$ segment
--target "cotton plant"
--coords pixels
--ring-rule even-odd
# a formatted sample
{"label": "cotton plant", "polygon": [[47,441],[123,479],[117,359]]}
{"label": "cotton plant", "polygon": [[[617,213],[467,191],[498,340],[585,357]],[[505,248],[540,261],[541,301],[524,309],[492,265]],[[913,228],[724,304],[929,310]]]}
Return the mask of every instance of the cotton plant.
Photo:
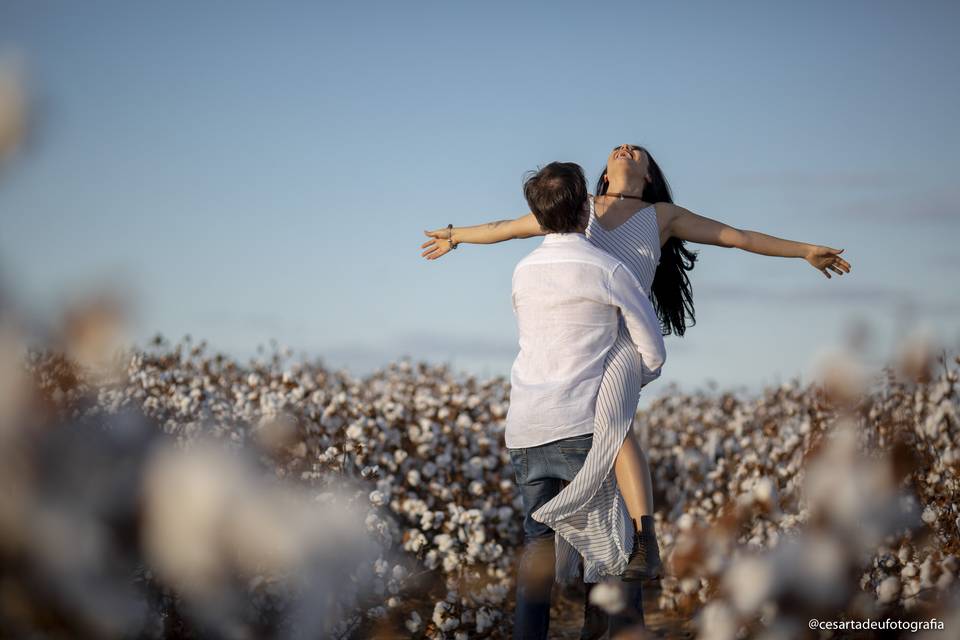
{"label": "cotton plant", "polygon": [[[821,383],[805,386],[792,382],[751,394],[669,392],[656,400],[636,420],[654,476],[657,527],[668,568],[657,603],[666,613],[698,619],[703,637],[722,638],[751,633],[790,638],[800,613],[776,605],[786,599],[810,608],[833,606],[848,614],[933,607],[956,589],[959,528],[957,362],[931,363],[924,346],[905,348],[895,369],[871,379],[839,357],[824,359]],[[332,514],[335,500],[350,505],[362,536],[376,546],[369,557],[342,571],[347,583],[370,587],[351,604],[345,600],[333,637],[357,637],[383,625],[418,638],[507,637],[514,566],[522,535],[522,509],[502,435],[510,389],[504,378],[481,380],[440,367],[404,362],[390,364],[362,379],[276,354],[241,363],[187,340],[174,345],[158,339],[155,344],[127,352],[123,376],[105,385],[68,366],[55,352],[27,357],[26,372],[55,407],[72,416],[138,413],[182,448],[252,456],[270,476],[301,486],[321,514]],[[245,552],[234,560],[247,570],[257,557],[265,570],[243,584],[263,604],[264,620],[297,613],[303,628],[311,628],[310,611],[286,611],[281,603],[294,594],[279,578],[309,543],[310,523],[284,524],[295,510],[260,511],[253,507],[242,510],[254,539],[233,541]],[[218,496],[215,482],[233,477],[218,461],[197,475],[197,499],[209,506],[240,499]],[[169,576],[171,565],[207,574],[206,562],[166,561],[158,548],[152,582]],[[278,541],[273,557],[257,546],[256,539]],[[199,524],[196,533],[170,532],[170,536],[211,536]]]}

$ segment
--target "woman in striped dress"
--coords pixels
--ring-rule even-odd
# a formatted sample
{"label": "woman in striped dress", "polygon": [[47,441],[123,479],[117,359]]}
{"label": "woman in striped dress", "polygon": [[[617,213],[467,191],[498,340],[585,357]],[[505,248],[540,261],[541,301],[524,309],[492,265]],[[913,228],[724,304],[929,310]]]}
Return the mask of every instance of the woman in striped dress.
{"label": "woman in striped dress", "polygon": [[[576,575],[579,557],[583,557],[584,581],[594,582],[604,575],[622,575],[624,579],[645,579],[659,576],[661,566],[653,522],[653,487],[647,459],[635,437],[629,437],[639,397],[639,357],[623,327],[621,334],[608,355],[598,395],[593,445],[580,473],[556,497],[534,513],[534,517],[557,531],[557,580],[568,581]],[[693,325],[694,315],[691,286],[686,272],[693,268],[697,255],[685,247],[687,241],[741,249],[762,255],[803,258],[827,277],[850,272],[850,264],[839,256],[842,250],[772,237],[758,232],[737,229],[674,205],[668,183],[651,154],[643,147],[626,144],[613,148],[596,186],[596,196],[590,199],[590,219],[586,232],[588,239],[620,260],[631,270],[650,297],[661,321],[664,335],[684,335],[688,316]],[[544,234],[532,213],[513,220],[502,220],[472,227],[448,228],[425,232],[429,239],[422,246],[424,258],[437,259],[461,243],[486,244]]]}

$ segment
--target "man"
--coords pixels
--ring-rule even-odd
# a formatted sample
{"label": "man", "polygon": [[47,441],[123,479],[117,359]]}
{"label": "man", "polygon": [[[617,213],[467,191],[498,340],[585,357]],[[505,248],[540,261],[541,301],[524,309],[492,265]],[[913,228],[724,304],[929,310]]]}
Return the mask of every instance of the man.
{"label": "man", "polygon": [[[507,417],[505,439],[512,460],[525,511],[525,547],[518,565],[514,638],[526,640],[546,638],[549,624],[550,595],[554,579],[554,530],[532,518],[532,513],[559,493],[564,483],[571,481],[582,466],[592,443],[596,400],[606,356],[616,340],[621,316],[644,363],[643,384],[659,376],[665,355],[659,320],[641,285],[623,264],[588,241],[584,233],[588,219],[588,193],[582,169],[576,164],[553,162],[526,180],[523,191],[532,212],[547,235],[540,246],[518,263],[513,276],[513,307],[518,320],[520,351],[512,368],[510,405]],[[606,623],[594,608],[585,617],[584,637],[593,637],[599,620],[606,632]]]}

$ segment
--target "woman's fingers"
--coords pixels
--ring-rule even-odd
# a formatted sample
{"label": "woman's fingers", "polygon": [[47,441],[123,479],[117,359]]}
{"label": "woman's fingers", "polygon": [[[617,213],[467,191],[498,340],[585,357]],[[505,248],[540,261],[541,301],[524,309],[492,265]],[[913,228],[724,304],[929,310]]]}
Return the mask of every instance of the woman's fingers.
{"label": "woman's fingers", "polygon": [[421,256],[429,260],[432,260],[440,257],[448,252],[448,249],[440,246],[436,246],[423,252]]}
{"label": "woman's fingers", "polygon": [[426,248],[435,244],[437,240],[433,239],[432,239],[425,242],[421,245],[421,248]]}
{"label": "woman's fingers", "polygon": [[850,269],[850,265],[844,259],[837,258],[830,264],[835,268],[840,269],[849,274]]}

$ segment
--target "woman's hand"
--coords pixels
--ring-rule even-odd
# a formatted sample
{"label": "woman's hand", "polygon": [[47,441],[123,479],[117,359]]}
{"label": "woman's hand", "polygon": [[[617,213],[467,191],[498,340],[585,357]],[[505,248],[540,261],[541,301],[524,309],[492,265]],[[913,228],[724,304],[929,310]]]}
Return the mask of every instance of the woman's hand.
{"label": "woman's hand", "polygon": [[441,257],[452,250],[452,243],[449,239],[450,232],[448,228],[444,228],[433,231],[424,231],[424,234],[430,239],[421,245],[423,251],[421,256],[429,260],[434,260]]}
{"label": "woman's hand", "polygon": [[836,249],[824,246],[814,246],[810,250],[804,257],[813,267],[821,271],[828,279],[831,278],[830,271],[832,271],[838,275],[842,275],[851,271],[851,267],[849,263],[838,255],[844,251],[841,249]]}

